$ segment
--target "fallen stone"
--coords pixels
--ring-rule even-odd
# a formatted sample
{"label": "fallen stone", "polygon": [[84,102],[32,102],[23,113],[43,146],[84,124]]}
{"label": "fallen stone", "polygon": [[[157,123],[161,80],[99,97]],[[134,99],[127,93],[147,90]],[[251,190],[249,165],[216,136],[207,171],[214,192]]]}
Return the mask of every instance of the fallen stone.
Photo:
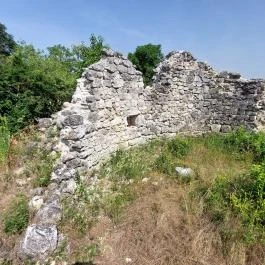
{"label": "fallen stone", "polygon": [[58,240],[58,233],[57,229],[55,225],[39,225],[33,224],[28,227],[26,231],[23,239],[21,243],[20,248],[18,252],[19,256],[24,259],[29,258],[33,259],[34,260],[42,260],[46,258],[56,249]]}
{"label": "fallen stone", "polygon": [[56,224],[61,218],[62,211],[60,203],[60,196],[56,194],[52,194],[54,195],[50,195],[49,199],[47,200],[39,210],[36,215],[35,219],[37,223],[44,224]]}
{"label": "fallen stone", "polygon": [[33,189],[30,191],[31,196],[39,196],[43,194],[44,192],[44,188],[40,187]]}
{"label": "fallen stone", "polygon": [[175,169],[177,173],[180,177],[186,177],[184,178],[193,177],[195,174],[194,170],[190,169],[192,168],[177,167]]}

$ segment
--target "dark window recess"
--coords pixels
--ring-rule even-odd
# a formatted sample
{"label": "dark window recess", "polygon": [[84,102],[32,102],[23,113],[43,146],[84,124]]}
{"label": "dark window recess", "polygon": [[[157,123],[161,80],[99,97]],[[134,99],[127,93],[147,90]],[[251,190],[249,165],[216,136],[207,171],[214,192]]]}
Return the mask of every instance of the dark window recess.
{"label": "dark window recess", "polygon": [[127,125],[128,127],[132,126],[136,126],[136,120],[138,115],[130,115],[132,116],[128,116],[127,119]]}

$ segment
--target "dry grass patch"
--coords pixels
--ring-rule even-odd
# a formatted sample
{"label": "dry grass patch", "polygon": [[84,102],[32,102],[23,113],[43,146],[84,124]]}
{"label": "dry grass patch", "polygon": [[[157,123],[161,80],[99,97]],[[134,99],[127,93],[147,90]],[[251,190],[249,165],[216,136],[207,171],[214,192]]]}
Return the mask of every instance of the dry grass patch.
{"label": "dry grass patch", "polygon": [[181,186],[173,181],[164,180],[157,185],[147,184],[141,195],[132,205],[127,208],[124,216],[116,228],[105,234],[103,256],[95,259],[95,264],[125,264],[127,260],[134,264],[155,264],[153,265],[172,264],[225,264],[225,260],[220,252],[221,240],[214,226],[206,218],[202,218],[200,214],[194,215],[190,208],[187,196],[189,187]]}
{"label": "dry grass patch", "polygon": [[251,166],[252,158],[250,154],[242,154],[240,158],[237,154],[233,154],[227,150],[217,146],[207,146],[206,144],[195,139],[195,140],[192,144],[192,149],[181,161],[182,164],[192,168],[198,175],[200,179],[200,182],[203,182],[207,185],[211,185],[217,176],[226,176],[229,178],[233,178],[241,174],[248,172]]}
{"label": "dry grass patch", "polygon": [[[12,255],[13,249],[19,236],[28,223],[30,218],[30,214],[27,209],[31,189],[35,187],[37,182],[38,173],[42,175],[45,173],[49,174],[47,168],[51,169],[51,158],[46,154],[40,150],[37,143],[40,142],[39,134],[35,128],[28,128],[28,129],[11,138],[7,159],[0,167],[0,191],[1,195],[0,200],[0,207],[1,211],[0,218],[0,264],[7,256],[8,260]],[[37,168],[41,165],[41,169]]]}

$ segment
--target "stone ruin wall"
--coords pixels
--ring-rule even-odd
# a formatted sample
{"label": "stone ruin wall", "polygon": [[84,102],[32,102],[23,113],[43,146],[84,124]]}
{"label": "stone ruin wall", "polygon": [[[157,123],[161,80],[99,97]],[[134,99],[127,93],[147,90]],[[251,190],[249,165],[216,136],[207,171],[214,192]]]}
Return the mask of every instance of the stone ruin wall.
{"label": "stone ruin wall", "polygon": [[181,53],[177,52],[173,52],[158,66],[154,80],[153,89],[153,103],[155,111],[152,113],[154,122],[159,134],[182,132],[186,133],[205,132],[226,132],[242,126],[252,129],[258,128],[262,129],[263,125],[261,119],[264,108],[264,81],[260,80],[247,80],[240,78],[239,74],[226,72],[218,73],[206,64],[195,60],[190,53],[185,52]]}
{"label": "stone ruin wall", "polygon": [[157,136],[171,136],[177,133],[196,134],[206,132],[225,132],[243,125],[250,129],[264,129],[265,123],[264,80],[247,80],[240,78],[239,74],[223,72],[218,74],[211,67],[204,63],[196,61],[189,52],[172,52],[158,65],[152,86],[144,87],[142,76],[140,72],[136,70],[130,61],[121,55],[110,50],[106,50],[102,59],[86,69],[78,81],[77,88],[70,103],[65,103],[63,108],[56,116],[56,123],[60,131],[60,138],[56,150],[62,153],[54,168],[52,175],[52,182],[49,187],[45,202],[37,212],[32,224],[28,227],[19,244],[19,257],[25,257],[29,256],[35,259],[42,259],[46,257],[57,247],[60,237],[56,224],[60,220],[61,212],[60,197],[74,193],[76,185],[75,181],[76,173],[79,169],[93,169],[112,153],[119,148],[137,145]]}
{"label": "stone ruin wall", "polygon": [[263,129],[264,99],[264,80],[247,80],[240,78],[239,74],[223,72],[219,74],[206,64],[195,60],[189,52],[172,52],[166,58],[157,68],[152,87],[144,87],[141,73],[135,69],[131,62],[124,57],[111,51],[107,51],[104,57],[97,63],[89,67],[78,81],[77,88],[71,103],[65,104],[65,108],[58,114],[57,123],[61,131],[61,149],[62,154],[61,163],[54,172],[54,179],[67,179],[74,175],[77,168],[91,168],[95,166],[111,153],[121,147],[127,147],[141,143],[154,136],[173,135],[177,133],[181,133],[224,132],[243,126],[252,129]]}

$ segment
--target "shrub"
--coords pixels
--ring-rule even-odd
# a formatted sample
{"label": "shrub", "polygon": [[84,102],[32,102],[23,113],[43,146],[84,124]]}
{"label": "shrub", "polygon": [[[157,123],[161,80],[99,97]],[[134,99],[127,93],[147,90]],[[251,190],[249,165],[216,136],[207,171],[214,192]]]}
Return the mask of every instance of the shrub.
{"label": "shrub", "polygon": [[61,109],[63,103],[70,100],[74,91],[76,84],[76,80],[80,75],[84,68],[99,60],[104,47],[103,38],[92,35],[90,38],[90,46],[84,43],[74,46],[70,49],[60,45],[49,47],[47,52],[36,49],[31,45],[23,43],[16,45],[12,53],[8,56],[0,57],[0,115],[7,117],[8,123],[12,134],[32,123],[36,122],[38,118],[50,116],[53,113]]}
{"label": "shrub", "polygon": [[250,173],[238,177],[234,179],[229,179],[225,177],[217,177],[212,187],[207,191],[206,202],[208,206],[207,210],[208,210],[213,221],[221,223],[227,219],[227,216],[231,213],[242,221],[240,222],[244,228],[244,238],[247,242],[254,243],[261,240],[265,240],[264,227],[265,229],[265,161],[261,165],[253,165]]}
{"label": "shrub", "polygon": [[4,214],[3,220],[4,224],[4,232],[8,234],[15,234],[20,233],[27,227],[29,220],[29,213],[28,204],[25,196],[21,195],[20,194],[10,206]]}
{"label": "shrub", "polygon": [[174,159],[171,153],[166,150],[164,150],[157,158],[155,161],[154,165],[155,169],[156,169],[160,172],[164,174],[170,175],[174,173],[176,164],[174,163]]}
{"label": "shrub", "polygon": [[176,137],[167,141],[167,145],[166,147],[169,152],[174,156],[179,158],[185,156],[189,151],[191,147],[189,142],[188,141],[188,140],[183,139]]}
{"label": "shrub", "polygon": [[265,156],[265,134],[262,132],[258,132],[248,131],[242,128],[238,130],[231,133],[226,136],[224,142],[229,146],[240,152],[250,152],[253,154],[255,162],[260,162],[264,160]]}

